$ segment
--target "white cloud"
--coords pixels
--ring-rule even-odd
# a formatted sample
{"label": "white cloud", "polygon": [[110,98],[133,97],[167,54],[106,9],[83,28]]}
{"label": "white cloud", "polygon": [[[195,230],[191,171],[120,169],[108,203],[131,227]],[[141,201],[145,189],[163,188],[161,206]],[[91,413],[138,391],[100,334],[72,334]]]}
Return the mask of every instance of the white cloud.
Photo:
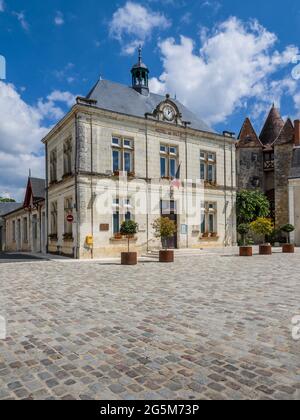
{"label": "white cloud", "polygon": [[25,14],[23,11],[21,12],[13,12],[13,14],[17,19],[21,25],[22,27],[25,31],[29,31],[30,26],[26,19]]}
{"label": "white cloud", "polygon": [[43,153],[44,149],[41,140],[47,133],[50,129],[49,124],[45,124],[45,119],[53,118],[57,119],[64,115],[64,111],[56,103],[60,103],[70,106],[73,104],[74,96],[67,92],[54,91],[44,100],[39,100],[37,105],[31,106],[25,102],[12,84],[0,82],[0,191],[6,191],[20,199],[20,193],[24,187],[29,169],[32,169],[32,176],[40,176],[44,177],[44,160]]}
{"label": "white cloud", "polygon": [[177,93],[178,98],[208,122],[212,124],[223,122],[239,108],[246,105],[248,100],[255,98],[257,103],[280,99],[280,95],[288,89],[290,93],[295,89],[295,85],[291,78],[271,82],[271,75],[291,62],[293,57],[298,51],[297,47],[289,46],[283,52],[273,51],[277,40],[276,36],[254,21],[245,24],[236,18],[232,17],[218,26],[212,33],[202,32],[201,36],[202,48],[197,52],[195,48],[195,43],[192,39],[181,36],[179,44],[172,38],[167,39],[159,44],[162,55],[164,71],[161,76],[150,80],[151,90],[158,93]]}
{"label": "white cloud", "polygon": [[121,43],[124,54],[132,54],[136,48],[138,44],[144,44],[145,41],[150,38],[154,29],[165,29],[169,27],[171,23],[163,14],[153,11],[139,4],[129,1],[122,7],[120,7],[114,14],[110,23],[110,36],[117,40]]}
{"label": "white cloud", "polygon": [[61,11],[57,11],[55,16],[54,21],[55,25],[60,26],[64,25],[65,21],[64,20],[64,16],[62,12]]}

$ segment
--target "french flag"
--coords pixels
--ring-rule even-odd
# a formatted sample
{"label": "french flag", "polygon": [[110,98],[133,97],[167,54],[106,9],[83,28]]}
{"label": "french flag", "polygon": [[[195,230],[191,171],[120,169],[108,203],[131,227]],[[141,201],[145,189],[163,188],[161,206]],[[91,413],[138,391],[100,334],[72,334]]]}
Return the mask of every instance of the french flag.
{"label": "french flag", "polygon": [[181,179],[180,181],[181,175],[180,177],[181,173],[181,162],[178,168],[176,173],[175,178],[171,183],[171,186],[175,188],[180,189],[181,185]]}

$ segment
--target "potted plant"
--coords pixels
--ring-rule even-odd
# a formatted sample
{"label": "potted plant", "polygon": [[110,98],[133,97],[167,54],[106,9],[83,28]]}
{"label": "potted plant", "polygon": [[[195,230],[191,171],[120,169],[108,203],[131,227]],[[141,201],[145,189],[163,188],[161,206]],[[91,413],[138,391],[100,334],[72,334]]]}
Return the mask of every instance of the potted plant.
{"label": "potted plant", "polygon": [[[252,231],[256,234],[260,236],[264,236],[265,240],[267,235],[271,235],[273,231],[274,227],[273,223],[270,219],[264,218],[258,218],[257,220],[251,223],[250,227]],[[259,254],[262,255],[272,255],[272,247],[270,243],[264,243],[259,246]]]}
{"label": "potted plant", "polygon": [[175,222],[166,217],[162,217],[158,219],[153,223],[153,228],[155,232],[155,237],[161,239],[162,245],[164,249],[159,251],[159,261],[163,263],[170,263],[174,262],[174,250],[168,250],[168,239],[172,238],[175,233],[176,233],[177,229]]}
{"label": "potted plant", "polygon": [[248,234],[250,230],[250,225],[248,224],[243,223],[238,226],[237,230],[241,237],[241,241],[242,245],[239,248],[239,252],[241,257],[251,257],[253,254],[253,250],[252,246],[248,245],[247,246],[246,239]]}
{"label": "potted plant", "polygon": [[120,233],[122,235],[126,237],[128,241],[128,252],[123,252],[121,255],[121,264],[124,265],[136,265],[137,263],[137,252],[130,252],[130,241],[138,231],[138,224],[131,220],[127,220],[129,221],[124,221],[121,226]]}
{"label": "potted plant", "polygon": [[287,224],[283,226],[282,225],[281,230],[282,232],[286,233],[287,239],[287,243],[283,245],[283,253],[294,253],[295,251],[295,245],[290,243],[290,233],[294,232],[295,231],[295,227],[294,226],[290,224]]}

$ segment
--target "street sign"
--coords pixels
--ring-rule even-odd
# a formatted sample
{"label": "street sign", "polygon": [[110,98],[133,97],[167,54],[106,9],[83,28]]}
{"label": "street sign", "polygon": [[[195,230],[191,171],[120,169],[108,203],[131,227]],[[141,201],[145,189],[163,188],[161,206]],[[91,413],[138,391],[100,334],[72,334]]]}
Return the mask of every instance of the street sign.
{"label": "street sign", "polygon": [[74,219],[73,215],[68,215],[67,217],[67,221],[70,223],[71,223],[75,220]]}

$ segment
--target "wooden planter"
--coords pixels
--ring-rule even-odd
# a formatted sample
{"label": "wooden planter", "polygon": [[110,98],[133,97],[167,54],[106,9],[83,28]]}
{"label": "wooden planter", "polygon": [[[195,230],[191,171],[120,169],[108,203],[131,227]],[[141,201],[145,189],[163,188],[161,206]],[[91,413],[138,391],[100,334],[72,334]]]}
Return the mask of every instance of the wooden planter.
{"label": "wooden planter", "polygon": [[295,253],[295,245],[293,244],[284,244],[282,248],[283,253]]}
{"label": "wooden planter", "polygon": [[239,249],[239,253],[240,257],[252,257],[253,255],[253,250],[252,246],[241,246]]}
{"label": "wooden planter", "polygon": [[137,265],[137,253],[135,252],[124,252],[122,253],[121,254],[121,264],[124,265],[130,266],[133,265]]}
{"label": "wooden planter", "polygon": [[159,253],[159,262],[164,263],[173,263],[174,261],[174,251],[170,250],[161,250]]}
{"label": "wooden planter", "polygon": [[272,246],[268,244],[263,244],[265,245],[260,245],[259,248],[259,254],[262,255],[272,255]]}

